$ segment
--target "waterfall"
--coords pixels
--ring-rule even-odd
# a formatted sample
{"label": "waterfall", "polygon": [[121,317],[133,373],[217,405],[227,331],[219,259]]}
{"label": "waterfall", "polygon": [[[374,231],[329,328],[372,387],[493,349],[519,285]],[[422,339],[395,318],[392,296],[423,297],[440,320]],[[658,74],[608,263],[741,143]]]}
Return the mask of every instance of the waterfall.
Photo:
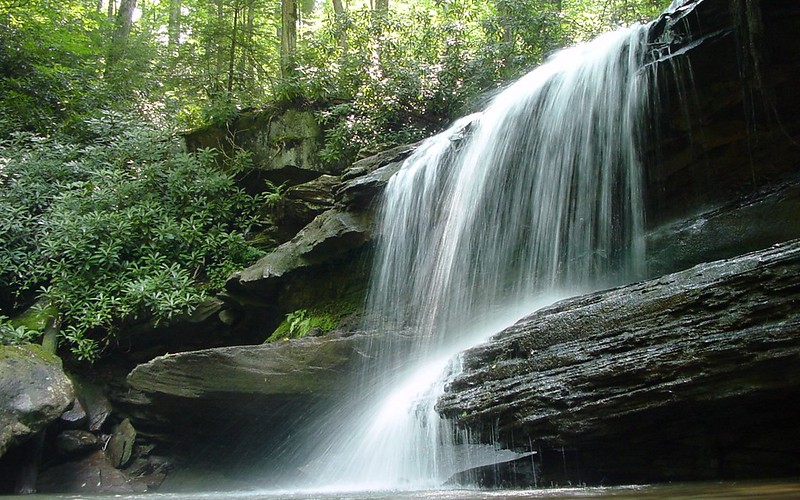
{"label": "waterfall", "polygon": [[305,467],[309,479],[333,489],[356,490],[415,489],[439,487],[454,473],[479,465],[516,457],[513,452],[470,443],[470,438],[439,418],[434,406],[448,376],[458,369],[457,353],[557,297],[625,282],[642,275],[643,251],[643,216],[640,166],[637,155],[640,132],[639,116],[646,101],[647,80],[642,61],[645,48],[645,28],[638,26],[601,36],[592,42],[562,51],[498,95],[484,111],[459,120],[452,128],[425,142],[388,183],[380,211],[379,236],[369,296],[366,329],[383,334],[364,355],[374,361],[360,379],[352,401],[319,426],[327,435],[313,452],[316,459]]}

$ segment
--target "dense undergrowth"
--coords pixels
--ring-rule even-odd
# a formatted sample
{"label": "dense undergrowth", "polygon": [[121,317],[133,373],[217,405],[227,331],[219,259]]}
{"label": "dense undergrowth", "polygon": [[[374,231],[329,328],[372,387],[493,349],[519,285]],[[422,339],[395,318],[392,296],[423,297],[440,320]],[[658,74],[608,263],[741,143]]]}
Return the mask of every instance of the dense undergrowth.
{"label": "dense undergrowth", "polygon": [[[86,120],[80,142],[72,137],[44,137],[22,132],[0,143],[0,242],[0,269],[4,310],[16,311],[35,302],[56,314],[65,341],[77,359],[92,359],[113,341],[115,332],[124,325],[149,319],[159,323],[190,312],[210,293],[220,289],[229,274],[255,260],[262,253],[250,245],[244,236],[258,226],[265,195],[250,196],[235,184],[233,176],[220,169],[211,150],[186,153],[173,133],[117,114],[106,114],[99,118]],[[5,342],[31,338],[27,327],[6,322],[2,331]]]}

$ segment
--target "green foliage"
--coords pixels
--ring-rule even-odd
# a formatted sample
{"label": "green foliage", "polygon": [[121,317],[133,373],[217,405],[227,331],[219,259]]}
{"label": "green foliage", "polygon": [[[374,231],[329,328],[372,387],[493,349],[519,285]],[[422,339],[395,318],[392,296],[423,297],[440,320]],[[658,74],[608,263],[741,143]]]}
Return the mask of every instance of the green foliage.
{"label": "green foliage", "polygon": [[22,2],[13,2],[6,6],[0,5],[0,72],[3,76],[0,80],[0,137],[7,137],[11,132],[23,130],[42,132],[52,132],[59,126],[80,118],[106,100],[107,96],[103,82],[98,79],[101,57],[100,43],[104,19],[80,4],[33,0]]}
{"label": "green foliage", "polygon": [[31,343],[35,341],[40,336],[40,332],[30,329],[23,325],[16,325],[5,316],[0,315],[0,345],[19,345]]}
{"label": "green foliage", "polygon": [[[90,359],[112,342],[117,328],[146,319],[165,322],[192,311],[208,292],[217,289],[231,272],[251,263],[260,254],[245,237],[261,223],[260,211],[281,204],[286,186],[268,186],[267,192],[253,197],[236,187],[232,175],[247,173],[253,164],[245,151],[226,159],[230,173],[218,170],[213,151],[184,152],[170,131],[173,127],[228,123],[244,108],[272,104],[313,106],[326,130],[325,145],[319,156],[330,166],[343,167],[360,155],[421,139],[472,108],[481,96],[541,62],[552,51],[615,26],[652,18],[670,0],[493,0],[393,0],[389,12],[376,15],[365,1],[348,2],[349,10],[340,16],[331,12],[329,2],[304,2],[295,72],[279,79],[278,5],[262,0],[183,0],[179,26],[170,17],[170,2],[141,2],[141,14],[118,57],[109,58],[115,19],[99,11],[96,1],[0,0],[0,311],[12,316],[33,303],[38,292],[57,308],[63,340],[78,359]],[[331,329],[343,319],[341,309],[298,310],[287,317],[282,335],[295,336]],[[8,338],[29,338],[28,330],[3,326]],[[148,126],[130,116],[147,117]]]}
{"label": "green foliage", "polygon": [[296,59],[298,64],[295,74],[273,88],[273,98],[289,103],[322,101],[321,121],[326,129],[326,142],[320,157],[330,165],[345,164],[358,156],[422,138],[441,128],[455,117],[465,114],[486,92],[522,75],[553,51],[618,25],[651,18],[669,0],[609,1],[603,2],[578,1],[498,0],[494,2],[471,2],[464,0],[433,2],[421,0],[413,2],[397,2],[387,15],[377,16],[367,9],[351,11],[340,17],[329,15],[310,27],[303,35]]}
{"label": "green foliage", "polygon": [[262,197],[248,195],[215,165],[215,151],[203,150],[193,154],[185,153],[174,136],[120,115],[106,114],[101,118],[88,120],[82,128],[86,142],[76,143],[59,139],[22,135],[1,144],[0,211],[16,222],[0,226],[0,262],[6,263],[2,268],[3,288],[14,289],[19,298],[38,284],[47,284],[41,291],[61,315],[63,336],[78,359],[90,359],[113,340],[113,333],[123,324],[151,319],[159,323],[193,311],[210,290],[219,289],[229,274],[258,258],[261,252],[250,246],[243,235],[257,226]]}
{"label": "green foliage", "polygon": [[285,199],[287,191],[289,187],[287,183],[285,182],[279,185],[277,185],[266,179],[264,183],[268,189],[261,195],[264,201],[265,207],[276,207]]}
{"label": "green foliage", "polygon": [[310,312],[305,309],[300,309],[287,314],[284,320],[265,342],[271,342],[283,339],[298,338],[306,337],[311,334],[319,334],[326,333],[334,329],[338,326],[341,319],[338,315],[327,311],[316,311]]}

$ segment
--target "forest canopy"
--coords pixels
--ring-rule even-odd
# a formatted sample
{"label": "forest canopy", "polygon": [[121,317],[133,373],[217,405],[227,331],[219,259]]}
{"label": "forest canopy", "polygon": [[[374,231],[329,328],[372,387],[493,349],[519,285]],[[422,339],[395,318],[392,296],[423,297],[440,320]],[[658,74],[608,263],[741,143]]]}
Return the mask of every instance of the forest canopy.
{"label": "forest canopy", "polygon": [[5,344],[37,338],[39,331],[9,319],[39,303],[76,359],[93,359],[112,344],[115,331],[142,316],[164,321],[189,312],[223,283],[227,273],[247,265],[264,252],[247,238],[263,223],[263,209],[280,190],[256,195],[245,193],[235,183],[235,169],[246,165],[246,156],[234,159],[237,168],[222,170],[211,151],[186,152],[178,132],[231,120],[244,109],[298,106],[315,110],[326,131],[325,161],[344,162],[383,148],[420,139],[478,105],[483,97],[543,61],[549,53],[612,28],[653,19],[670,1],[664,0],[147,0],[0,0],[0,334]]}

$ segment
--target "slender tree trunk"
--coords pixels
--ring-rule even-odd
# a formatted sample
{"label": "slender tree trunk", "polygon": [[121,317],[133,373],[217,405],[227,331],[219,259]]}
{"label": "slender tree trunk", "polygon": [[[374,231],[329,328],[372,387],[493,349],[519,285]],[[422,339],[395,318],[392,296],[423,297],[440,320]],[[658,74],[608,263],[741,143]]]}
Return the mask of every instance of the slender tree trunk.
{"label": "slender tree trunk", "polygon": [[108,0],[107,10],[107,14],[108,18],[113,18],[116,12],[115,7],[115,0]]}
{"label": "slender tree trunk", "polygon": [[110,68],[114,66],[124,57],[127,47],[132,26],[133,15],[136,4],[136,0],[121,0],[116,18],[115,29],[112,38],[107,60],[106,71]]}
{"label": "slender tree trunk", "polygon": [[297,38],[297,31],[298,9],[296,0],[281,0],[281,17],[282,21],[281,42],[281,73],[283,77],[288,77],[295,71],[294,55],[296,50]]}
{"label": "slender tree trunk", "polygon": [[389,0],[375,0],[374,7],[375,12],[386,14],[389,10]]}
{"label": "slender tree trunk", "polygon": [[250,72],[248,66],[248,56],[253,47],[255,11],[255,0],[248,0],[246,7],[247,9],[242,35],[240,38],[240,54],[238,66],[238,72],[240,81],[250,82]]}
{"label": "slender tree trunk", "polygon": [[339,47],[343,56],[347,51],[347,27],[345,24],[346,19],[344,6],[342,0],[333,0],[333,5],[338,34],[337,39]]}
{"label": "slender tree trunk", "polygon": [[214,40],[217,40],[225,30],[225,12],[223,0],[215,0],[217,11],[216,21],[217,22],[214,39],[210,40],[210,45],[207,50],[211,53],[215,55],[215,64],[216,64],[212,94],[220,93],[220,79],[224,72],[224,65],[225,59],[224,48],[222,44],[214,43]]}
{"label": "slender tree trunk", "polygon": [[234,6],[234,13],[229,58],[227,87],[227,91],[229,94],[232,92],[234,79],[236,55],[237,41],[239,26],[239,16],[240,8],[237,2]]}
{"label": "slender tree trunk", "polygon": [[96,12],[99,14],[103,12],[103,0],[97,0],[97,5]]}
{"label": "slender tree trunk", "polygon": [[170,0],[169,9],[168,34],[168,43],[171,55],[175,56],[177,54],[177,50],[180,43],[181,27],[181,0]]}

